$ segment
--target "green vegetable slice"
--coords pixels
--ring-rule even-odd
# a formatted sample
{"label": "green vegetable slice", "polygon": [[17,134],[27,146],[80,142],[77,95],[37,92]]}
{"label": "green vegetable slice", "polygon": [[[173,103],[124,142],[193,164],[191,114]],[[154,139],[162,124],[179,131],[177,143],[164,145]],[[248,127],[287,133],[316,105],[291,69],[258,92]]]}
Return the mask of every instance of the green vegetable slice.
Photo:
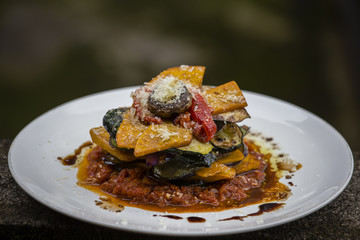
{"label": "green vegetable slice", "polygon": [[242,129],[236,124],[232,123],[229,123],[225,125],[217,132],[212,140],[210,140],[211,144],[214,146],[216,151],[223,152],[230,152],[234,151],[243,145],[243,138],[245,134],[244,133]]}
{"label": "green vegetable slice", "polygon": [[195,171],[203,167],[209,167],[214,160],[215,162],[215,155],[213,159],[208,157],[201,158],[197,158],[193,155],[183,154],[176,154],[172,159],[164,163],[155,165],[151,170],[152,171],[152,175],[158,179],[165,180],[175,180],[194,175]]}
{"label": "green vegetable slice", "polygon": [[103,125],[110,135],[110,138],[116,139],[116,133],[123,120],[125,113],[129,108],[125,107],[119,107],[121,108],[112,109],[107,111],[103,118]]}
{"label": "green vegetable slice", "polygon": [[191,142],[188,146],[184,146],[184,147],[177,148],[178,150],[183,151],[190,152],[199,153],[203,155],[208,154],[212,151],[214,147],[209,142],[205,143],[203,143],[194,138],[193,138]]}
{"label": "green vegetable slice", "polygon": [[165,152],[170,155],[167,161],[163,163],[153,166],[151,171],[153,176],[158,179],[165,180],[175,180],[194,175],[195,171],[203,167],[208,167],[216,160],[216,156],[212,151],[214,147],[209,143],[202,143],[194,139],[193,139],[189,146],[169,149],[163,152]]}

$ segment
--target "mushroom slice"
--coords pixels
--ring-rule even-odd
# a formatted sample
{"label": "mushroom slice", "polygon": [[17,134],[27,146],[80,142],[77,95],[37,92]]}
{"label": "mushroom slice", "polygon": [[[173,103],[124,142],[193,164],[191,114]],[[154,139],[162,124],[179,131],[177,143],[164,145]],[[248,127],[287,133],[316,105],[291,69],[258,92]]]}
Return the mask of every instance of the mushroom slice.
{"label": "mushroom slice", "polygon": [[171,117],[172,115],[182,113],[189,109],[192,103],[192,98],[191,94],[183,82],[173,77],[167,77],[160,80],[150,95],[148,99],[148,107],[151,113],[161,117]]}

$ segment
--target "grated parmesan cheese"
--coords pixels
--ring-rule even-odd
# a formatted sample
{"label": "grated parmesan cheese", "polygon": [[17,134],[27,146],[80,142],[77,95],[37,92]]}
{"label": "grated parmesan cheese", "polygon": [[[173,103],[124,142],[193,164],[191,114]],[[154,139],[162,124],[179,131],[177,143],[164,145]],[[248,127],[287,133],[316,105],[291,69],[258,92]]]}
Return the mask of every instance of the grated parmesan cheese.
{"label": "grated parmesan cheese", "polygon": [[181,70],[183,70],[183,71],[188,69],[190,67],[187,65],[180,65]]}
{"label": "grated parmesan cheese", "polygon": [[134,99],[134,103],[136,99],[136,101],[139,106],[141,110],[141,114],[142,115],[138,116],[141,120],[143,120],[145,116],[155,116],[149,111],[148,106],[148,99],[154,87],[154,85],[150,84],[147,85],[142,87],[131,93],[131,97]]}
{"label": "grated parmesan cheese", "polygon": [[240,100],[238,96],[237,97],[238,91],[228,91],[227,94],[221,93],[221,96],[220,100],[226,102],[241,102],[241,98]]}
{"label": "grated parmesan cheese", "polygon": [[153,92],[152,97],[154,99],[159,102],[165,103],[169,103],[170,104],[175,102],[179,100],[180,96],[184,93],[185,89],[184,88],[184,83],[180,80],[179,80],[172,76],[166,76],[166,77],[159,80]]}
{"label": "grated parmesan cheese", "polygon": [[[193,72],[192,71],[194,70],[194,66],[191,66],[191,67],[187,65],[180,65],[180,69],[183,71]],[[198,75],[197,72],[196,75]]]}
{"label": "grated parmesan cheese", "polygon": [[289,171],[291,173],[296,171],[298,166],[298,163],[295,161],[291,159],[287,158],[282,161],[276,163],[280,166],[278,167],[282,168],[284,170]]}
{"label": "grated parmesan cheese", "polygon": [[153,124],[152,127],[157,134],[152,137],[160,138],[164,141],[168,140],[169,139],[173,136],[177,135],[177,133],[173,132],[172,132],[169,130],[167,125],[165,124],[157,125],[159,124]]}

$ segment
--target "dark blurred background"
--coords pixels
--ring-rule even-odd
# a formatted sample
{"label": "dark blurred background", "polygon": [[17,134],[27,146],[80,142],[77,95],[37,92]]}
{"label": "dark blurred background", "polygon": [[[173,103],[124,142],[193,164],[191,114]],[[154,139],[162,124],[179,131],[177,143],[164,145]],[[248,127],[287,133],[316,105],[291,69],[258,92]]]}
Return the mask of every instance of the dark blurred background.
{"label": "dark blurred background", "polygon": [[242,89],[261,93],[285,100],[300,106],[318,115],[334,126],[346,139],[354,150],[360,150],[360,99],[359,95],[360,43],[359,4],[354,0],[339,0],[317,1],[308,0],[220,1],[106,1],[94,0],[18,1],[0,1],[0,138],[14,138],[23,127],[37,116],[62,103],[89,94],[105,90],[140,84],[150,79],[166,68],[183,64],[207,66],[204,83],[218,85],[235,79]]}

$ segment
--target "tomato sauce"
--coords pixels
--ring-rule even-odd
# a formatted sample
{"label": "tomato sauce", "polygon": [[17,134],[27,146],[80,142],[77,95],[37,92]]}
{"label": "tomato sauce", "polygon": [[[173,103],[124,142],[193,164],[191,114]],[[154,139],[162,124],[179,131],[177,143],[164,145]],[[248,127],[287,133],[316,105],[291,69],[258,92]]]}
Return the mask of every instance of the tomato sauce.
{"label": "tomato sauce", "polygon": [[242,207],[253,204],[285,200],[290,196],[291,192],[289,187],[279,182],[279,178],[273,170],[269,167],[271,154],[261,154],[260,147],[251,141],[246,141],[249,149],[249,154],[260,155],[262,158],[262,163],[258,169],[239,175],[232,179],[209,183],[203,186],[181,186],[169,183],[159,182],[147,176],[145,168],[140,166],[134,168],[117,170],[103,162],[107,154],[99,147],[92,148],[82,161],[78,166],[78,185],[97,193],[101,196],[106,196],[106,202],[111,203],[116,206],[130,206],[153,211],[173,213],[192,212],[210,212]]}

